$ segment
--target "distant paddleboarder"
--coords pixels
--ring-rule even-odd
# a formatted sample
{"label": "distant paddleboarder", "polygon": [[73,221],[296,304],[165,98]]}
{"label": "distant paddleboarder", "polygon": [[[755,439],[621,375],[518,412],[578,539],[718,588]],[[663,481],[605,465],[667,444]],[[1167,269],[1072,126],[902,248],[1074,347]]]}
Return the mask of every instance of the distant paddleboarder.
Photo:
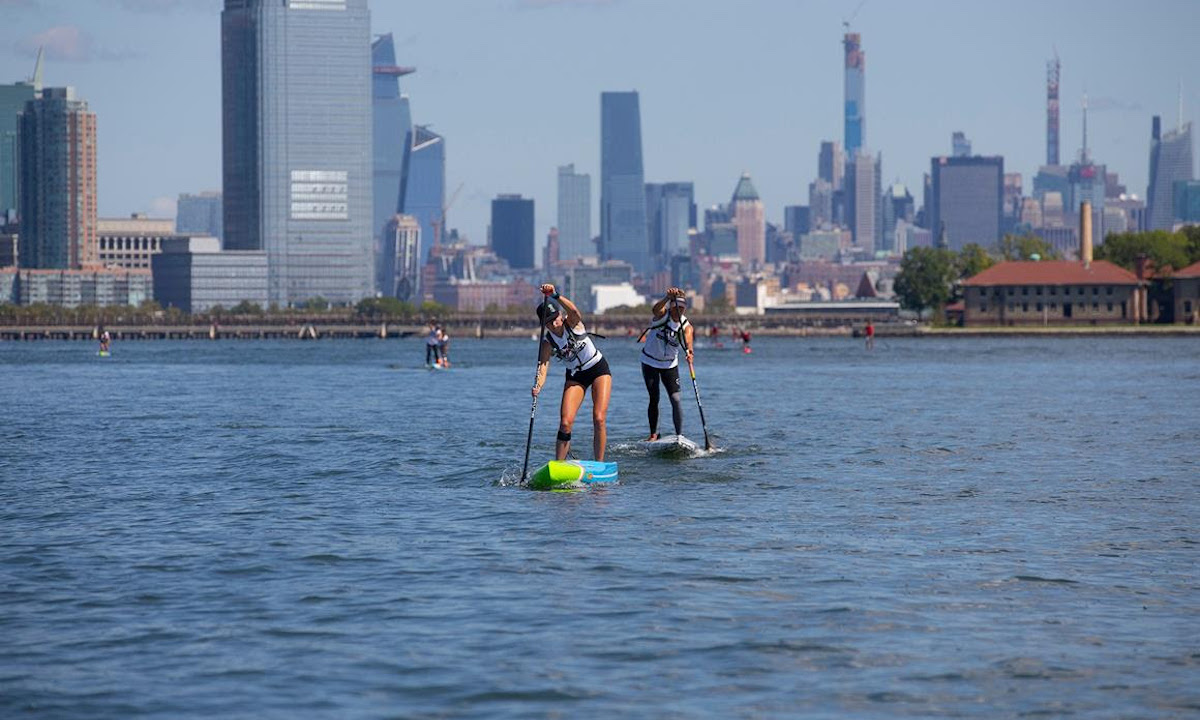
{"label": "distant paddleboarder", "polygon": [[555,356],[567,366],[560,410],[560,423],[557,434],[556,460],[566,460],[569,451],[575,417],[589,387],[592,395],[594,436],[593,441],[594,459],[603,462],[606,448],[606,414],[611,393],[612,379],[608,363],[594,343],[587,331],[577,308],[568,298],[560,295],[552,284],[543,284],[541,290],[548,300],[538,306],[537,313],[543,329],[541,337],[536,380],[531,390],[533,397],[538,395],[546,379],[550,357]]}
{"label": "distant paddleboarder", "polygon": [[426,349],[425,362],[426,366],[431,368],[441,364],[440,345],[441,333],[435,321],[428,322],[429,328],[425,340]]}
{"label": "distant paddleboarder", "polygon": [[443,368],[450,368],[450,362],[448,356],[448,351],[450,340],[450,336],[443,326],[439,326],[439,348],[441,356],[441,364]]}
{"label": "distant paddleboarder", "polygon": [[683,346],[689,367],[693,366],[693,349],[694,328],[684,313],[686,305],[685,292],[674,286],[652,308],[653,318],[649,327],[642,333],[645,343],[641,352],[642,374],[649,396],[647,412],[650,432],[647,441],[659,440],[658,425],[659,385],[665,386],[671,404],[674,428],[677,436],[682,435],[683,418],[678,360],[679,350]]}
{"label": "distant paddleboarder", "polygon": [[111,335],[102,325],[99,329],[99,352],[102,354],[108,354],[110,351]]}
{"label": "distant paddleboarder", "polygon": [[875,333],[875,329],[872,321],[868,320],[865,329],[865,347],[868,351],[873,350],[874,346]]}

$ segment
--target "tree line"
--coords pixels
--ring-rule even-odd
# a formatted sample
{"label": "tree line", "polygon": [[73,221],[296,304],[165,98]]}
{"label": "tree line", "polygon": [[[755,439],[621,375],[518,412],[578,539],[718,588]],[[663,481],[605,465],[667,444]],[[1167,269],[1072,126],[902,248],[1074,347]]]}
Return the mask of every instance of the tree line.
{"label": "tree line", "polygon": [[[917,247],[905,252],[893,287],[902,306],[915,311],[938,310],[963,298],[961,282],[1002,261],[1058,260],[1062,257],[1049,243],[1033,235],[1005,235],[995,247],[989,249],[977,244],[968,244],[958,252],[944,248]],[[1094,259],[1106,260],[1134,272],[1141,257],[1146,259],[1153,278],[1161,285],[1169,285],[1171,276],[1174,272],[1200,260],[1200,226],[1187,226],[1176,232],[1161,231],[1115,233],[1107,236],[1104,242],[1094,249]]]}

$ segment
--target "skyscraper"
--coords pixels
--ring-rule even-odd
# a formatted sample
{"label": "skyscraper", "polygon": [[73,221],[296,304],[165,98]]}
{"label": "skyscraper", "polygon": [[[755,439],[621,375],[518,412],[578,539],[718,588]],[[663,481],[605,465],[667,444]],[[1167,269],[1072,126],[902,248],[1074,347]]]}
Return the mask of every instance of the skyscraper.
{"label": "skyscraper", "polygon": [[222,193],[209,191],[196,194],[181,193],[177,202],[175,229],[178,234],[194,234],[211,236],[220,239],[223,235],[223,210]]}
{"label": "skyscraper", "polygon": [[491,203],[491,227],[492,249],[498,257],[505,259],[513,269],[530,269],[534,268],[535,246],[534,219],[534,199],[525,199],[519,194],[500,194]]}
{"label": "skyscraper", "polygon": [[952,132],[952,156],[957,157],[967,157],[972,155],[972,146],[970,141],[963,132],[959,131]]}
{"label": "skyscraper", "polygon": [[582,256],[595,254],[595,249],[592,243],[590,220],[591,214],[590,176],[586,174],[576,174],[573,164],[558,167],[557,186],[557,222],[559,250],[559,260],[569,260]]}
{"label": "skyscraper", "polygon": [[736,228],[738,254],[743,263],[751,267],[762,264],[766,258],[765,236],[766,232],[764,206],[748,174],[743,172],[736,186],[731,201],[731,206],[733,213],[732,221]]}
{"label": "skyscraper", "polygon": [[86,102],[76,98],[74,88],[44,88],[40,97],[27,101],[19,120],[19,207],[20,219],[19,252],[21,267],[28,268],[78,269],[99,264],[99,248],[97,232],[97,176],[96,115],[89,110]]}
{"label": "skyscraper", "polygon": [[268,259],[270,301],[285,306],[319,296],[336,303],[351,303],[374,294],[374,232],[372,214],[372,120],[367,110],[371,101],[370,19],[366,0],[307,0],[285,3],[274,0],[226,0],[222,18],[223,161],[225,249],[265,251]]}
{"label": "skyscraper", "polygon": [[397,298],[403,301],[412,301],[420,297],[421,290],[422,260],[420,226],[416,219],[409,215],[396,214],[392,216],[384,226],[381,259],[379,270],[379,282],[380,290],[384,295]]}
{"label": "skyscraper", "polygon": [[935,238],[940,238],[944,230],[947,245],[950,249],[959,250],[966,244],[975,243],[987,248],[996,245],[1000,238],[1003,197],[1003,157],[952,157],[940,156],[931,159],[931,186],[929,202],[930,229]]}
{"label": "skyscraper", "polygon": [[821,141],[818,163],[818,177],[830,184],[832,188],[837,189],[842,187],[845,157],[839,142],[835,141]]}
{"label": "skyscraper", "polygon": [[[373,163],[373,192],[372,233],[376,240],[376,265],[392,265],[394,260],[389,249],[394,240],[394,233],[389,233],[386,226],[399,211],[405,143],[412,126],[408,97],[401,94],[398,78],[414,70],[397,66],[392,33],[377,36],[371,46],[372,75]],[[392,295],[387,288],[391,281],[383,279],[384,285],[378,289],[385,294]],[[380,278],[391,277],[392,273],[383,272]]]}
{"label": "skyscraper", "polygon": [[0,223],[5,212],[18,209],[19,182],[18,165],[19,147],[18,128],[19,116],[28,101],[35,99],[41,93],[41,63],[42,55],[40,49],[33,76],[29,81],[0,85]]}
{"label": "skyscraper", "polygon": [[1146,221],[1148,230],[1171,229],[1174,223],[1173,202],[1173,186],[1175,182],[1194,179],[1191,123],[1183,123],[1175,130],[1162,133],[1160,116],[1154,116],[1152,122],[1152,138],[1150,152],[1149,182],[1146,197]]}
{"label": "skyscraper", "polygon": [[1060,63],[1056,53],[1054,58],[1047,62],[1047,109],[1046,166],[1057,166],[1059,162],[1059,97]]}
{"label": "skyscraper", "polygon": [[696,227],[697,212],[694,200],[694,187],[692,182],[674,182],[670,183],[646,183],[646,192],[648,231],[656,269],[668,269],[671,256],[688,253],[689,230]]}
{"label": "skyscraper", "polygon": [[427,261],[433,248],[441,245],[445,234],[445,170],[446,156],[445,139],[425,126],[417,125],[409,133],[406,140],[400,203],[401,212],[416,217],[421,229],[422,264]]}
{"label": "skyscraper", "polygon": [[600,222],[602,255],[604,259],[619,259],[630,263],[638,274],[650,274],[653,270],[647,229],[640,121],[639,97],[636,91],[624,92],[602,92],[601,97],[601,181]]}
{"label": "skyscraper", "polygon": [[865,144],[866,123],[865,118],[865,54],[861,48],[861,36],[857,33],[845,33],[844,38],[844,53],[845,67],[844,90],[845,97],[844,116],[844,144],[847,155],[852,159]]}
{"label": "skyscraper", "polygon": [[881,156],[872,157],[868,152],[860,150],[848,159],[845,180],[846,218],[852,233],[854,246],[861,251],[868,253],[874,253],[883,229],[881,175]]}

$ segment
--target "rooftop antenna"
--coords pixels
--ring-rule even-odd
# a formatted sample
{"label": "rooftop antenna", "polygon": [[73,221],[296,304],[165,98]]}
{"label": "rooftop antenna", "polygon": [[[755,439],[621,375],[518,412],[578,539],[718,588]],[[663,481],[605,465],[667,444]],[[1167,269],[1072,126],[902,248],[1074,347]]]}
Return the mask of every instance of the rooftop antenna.
{"label": "rooftop antenna", "polygon": [[1082,109],[1083,113],[1083,143],[1081,153],[1081,164],[1088,165],[1088,152],[1087,129],[1087,108],[1088,110],[1087,94],[1085,90],[1083,97]]}
{"label": "rooftop antenna", "polygon": [[1182,130],[1184,122],[1184,98],[1182,86],[1182,78],[1179,82],[1178,107],[1178,118],[1177,127]]}

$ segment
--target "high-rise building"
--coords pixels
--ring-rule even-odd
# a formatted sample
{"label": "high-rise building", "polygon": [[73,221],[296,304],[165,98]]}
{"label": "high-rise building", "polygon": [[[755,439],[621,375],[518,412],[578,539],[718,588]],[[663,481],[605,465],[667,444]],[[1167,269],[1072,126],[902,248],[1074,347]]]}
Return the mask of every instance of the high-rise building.
{"label": "high-rise building", "polygon": [[380,266],[393,266],[394,258],[386,246],[391,246],[394,239],[389,233],[387,227],[394,216],[399,212],[406,139],[412,127],[409,99],[400,92],[399,79],[415,69],[397,66],[393,36],[388,33],[377,37],[371,44],[372,80],[372,116],[373,174],[372,229],[376,251],[375,261],[382,284],[378,289],[386,295],[392,296],[391,286],[393,273],[381,270]]}
{"label": "high-rise building", "polygon": [[78,269],[99,265],[99,251],[97,229],[97,120],[84,101],[76,98],[74,88],[44,88],[40,97],[27,101],[19,120],[19,213],[20,217],[19,248],[20,265],[25,268]]}
{"label": "high-rise building", "polygon": [[882,242],[879,249],[891,252],[903,252],[902,243],[898,243],[896,239],[896,231],[897,223],[909,225],[913,224],[915,216],[915,203],[913,197],[904,184],[896,182],[884,191],[882,199],[882,209],[883,225],[881,234]]}
{"label": "high-rise building", "polygon": [[403,301],[414,301],[421,297],[421,282],[423,257],[421,238],[421,228],[417,219],[410,215],[394,214],[385,225],[383,230],[381,258],[378,283],[381,291],[385,296],[394,297]]}
{"label": "high-rise building", "polygon": [[586,174],[577,174],[573,164],[558,167],[557,194],[557,222],[559,253],[559,260],[568,260],[583,256],[596,255],[591,232],[591,193],[590,176]]}
{"label": "high-rise building", "polygon": [[18,162],[19,153],[18,120],[27,102],[36,98],[41,93],[41,51],[39,54],[33,77],[29,81],[0,85],[0,217],[18,208],[19,185]]}
{"label": "high-rise building", "polygon": [[1162,133],[1160,116],[1154,116],[1152,122],[1152,139],[1150,153],[1149,183],[1146,195],[1146,221],[1148,230],[1171,229],[1175,223],[1172,211],[1174,182],[1194,179],[1191,123],[1183,123],[1175,130]]}
{"label": "high-rise building", "polygon": [[929,207],[931,230],[935,238],[946,237],[946,247],[959,251],[965,244],[975,243],[987,248],[995,246],[1001,237],[1003,193],[1003,158],[974,156],[962,158],[940,156],[931,159],[931,194]]}
{"label": "high-rise building", "polygon": [[647,231],[640,119],[639,97],[636,91],[624,92],[602,92],[601,97],[601,174],[600,225],[602,258],[622,260],[633,266],[635,273],[647,275],[654,271]]}
{"label": "high-rise building", "polygon": [[417,125],[409,132],[406,142],[400,205],[401,213],[414,216],[420,225],[423,250],[423,262],[427,262],[435,248],[441,246],[446,235],[444,211],[446,205],[445,180],[446,150],[444,138],[425,126]]}
{"label": "high-rise building", "polygon": [[810,206],[802,205],[785,206],[784,211],[784,228],[785,232],[791,233],[794,238],[798,238],[802,235],[809,232],[811,227],[811,221]]}
{"label": "high-rise building", "polygon": [[694,185],[690,182],[674,182],[670,183],[646,183],[648,233],[656,269],[668,268],[671,257],[689,252],[689,230],[696,228],[697,210],[694,200]]}
{"label": "high-rise building", "polygon": [[846,216],[853,236],[853,246],[862,252],[873,253],[878,246],[883,229],[881,199],[881,156],[873,157],[865,151],[860,151],[847,162],[845,182]]}
{"label": "high-rise building", "polygon": [[972,155],[972,146],[970,141],[962,131],[956,131],[952,133],[952,157],[967,157]]}
{"label": "high-rise building", "polygon": [[844,37],[844,53],[845,67],[844,90],[845,99],[844,108],[844,143],[847,156],[852,160],[866,143],[865,101],[865,54],[861,47],[861,36],[857,33],[846,33]]}
{"label": "high-rise building", "polygon": [[507,261],[513,269],[531,269],[535,267],[534,199],[524,199],[520,194],[500,194],[491,202],[491,240],[493,253]]}
{"label": "high-rise building", "polygon": [[220,239],[223,235],[223,210],[222,193],[218,191],[208,191],[195,194],[180,193],[177,203],[175,230],[182,235],[212,236]]}
{"label": "high-rise building", "polygon": [[1200,223],[1200,181],[1192,180],[1178,180],[1173,183],[1173,215],[1176,220],[1189,224]]}
{"label": "high-rise building", "polygon": [[821,141],[818,162],[818,177],[828,183],[834,188],[842,188],[845,155],[842,151],[841,144],[836,141]]}
{"label": "high-rise building", "polygon": [[829,181],[819,178],[808,186],[809,189],[810,227],[816,229],[834,224],[833,201],[834,191]]}
{"label": "high-rise building", "polygon": [[1060,64],[1059,59],[1056,54],[1053,59],[1047,62],[1047,109],[1046,166],[1058,166],[1060,161],[1059,146],[1059,96]]}
{"label": "high-rise building", "polygon": [[743,172],[734,191],[731,202],[733,213],[732,221],[736,227],[738,255],[744,263],[752,268],[765,262],[766,258],[765,236],[766,232],[764,206],[748,174]]}
{"label": "high-rise building", "polygon": [[275,0],[226,0],[222,20],[224,247],[231,250],[265,250],[269,269],[270,302],[288,306],[319,296],[335,303],[352,303],[375,293],[372,203],[372,119],[367,110],[371,102],[370,18],[366,0],[309,0],[286,2]]}

